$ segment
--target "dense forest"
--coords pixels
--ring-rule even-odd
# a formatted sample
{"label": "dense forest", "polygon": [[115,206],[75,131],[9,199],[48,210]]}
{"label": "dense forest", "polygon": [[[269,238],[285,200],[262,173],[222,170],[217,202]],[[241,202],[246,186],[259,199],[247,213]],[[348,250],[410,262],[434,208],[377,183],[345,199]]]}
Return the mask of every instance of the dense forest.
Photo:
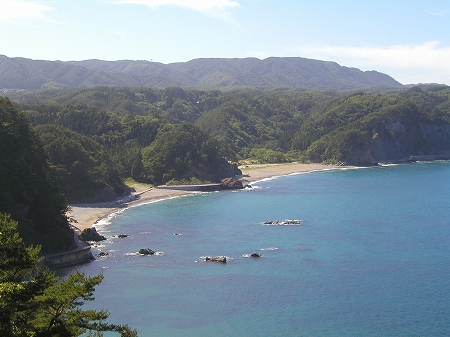
{"label": "dense forest", "polygon": [[73,235],[65,216],[67,209],[66,201],[56,185],[52,182],[50,169],[47,156],[42,145],[41,141],[31,126],[25,113],[14,108],[12,104],[8,99],[0,98],[0,151],[1,155],[0,176],[0,212],[10,214],[19,224],[18,229],[23,239],[26,244],[41,244],[43,252],[66,250],[75,246]]}
{"label": "dense forest", "polygon": [[[152,173],[150,162],[156,162],[156,155],[154,140],[161,142],[162,132],[188,132],[201,138],[215,149],[217,155],[231,162],[254,161],[258,162],[307,161],[336,163],[343,162],[354,165],[371,165],[377,162],[398,160],[411,156],[448,154],[447,133],[450,89],[446,86],[423,86],[398,91],[373,93],[294,89],[219,91],[186,90],[178,87],[170,87],[163,89],[102,87],[86,89],[51,90],[24,92],[11,97],[20,109],[25,111],[33,125],[55,124],[88,137],[102,146],[115,164],[120,176],[153,183],[166,183],[170,180],[186,178],[187,168],[168,175],[163,178]],[[188,136],[190,144],[185,146],[212,158],[212,154],[207,155],[201,151],[212,151]],[[169,157],[184,157],[189,155],[180,145]],[[188,131],[186,127],[173,130],[173,126],[187,123],[192,125]],[[203,168],[215,165],[202,163]],[[211,176],[211,171],[201,177]],[[207,135],[200,137],[200,130]]]}
{"label": "dense forest", "polygon": [[[108,87],[20,92],[1,99],[1,132],[0,145],[2,153],[1,177],[3,189],[0,193],[0,211],[13,214],[26,241],[38,233],[42,242],[51,241],[58,242],[58,249],[65,249],[72,244],[65,217],[66,203],[113,200],[130,192],[124,181],[130,178],[138,182],[153,184],[209,183],[239,174],[238,163],[274,163],[291,161],[331,163],[345,165],[375,165],[380,162],[395,162],[418,158],[450,158],[450,87],[432,85],[389,92],[372,93],[293,89],[222,91],[187,90],[176,87],[161,89],[122,87]],[[42,230],[50,226],[55,226],[50,232]],[[58,240],[51,238],[56,229]]]}

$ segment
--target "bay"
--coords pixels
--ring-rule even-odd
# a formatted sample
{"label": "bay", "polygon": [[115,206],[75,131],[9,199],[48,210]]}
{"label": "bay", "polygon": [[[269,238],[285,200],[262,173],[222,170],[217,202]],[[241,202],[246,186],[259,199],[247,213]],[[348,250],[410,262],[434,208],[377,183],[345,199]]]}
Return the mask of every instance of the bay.
{"label": "bay", "polygon": [[[450,202],[449,196],[450,162],[433,162],[358,169],[336,170],[286,176],[254,183],[252,189],[228,192],[201,193],[126,209],[117,214],[98,229],[109,239],[92,251],[108,251],[109,255],[77,269],[90,275],[103,273],[105,278],[95,291],[96,300],[88,305],[97,309],[107,308],[111,314],[108,322],[125,323],[137,329],[140,336],[440,336],[450,334],[450,282],[449,275]],[[299,219],[300,225],[265,225],[267,220]],[[203,257],[223,255],[229,257],[226,264],[205,261]],[[159,253],[152,256],[142,256],[135,254],[139,249],[148,247]],[[247,257],[252,252],[263,254],[261,258]],[[121,240],[116,236],[122,233],[131,235]]]}

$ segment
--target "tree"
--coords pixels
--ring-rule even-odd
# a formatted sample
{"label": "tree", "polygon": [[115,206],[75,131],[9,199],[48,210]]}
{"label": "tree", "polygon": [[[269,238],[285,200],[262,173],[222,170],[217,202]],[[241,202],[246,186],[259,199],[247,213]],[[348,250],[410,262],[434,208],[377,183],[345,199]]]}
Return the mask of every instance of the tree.
{"label": "tree", "polygon": [[134,337],[138,334],[126,325],[119,325],[109,324],[104,321],[109,315],[107,311],[83,310],[82,306],[84,302],[94,300],[93,293],[96,287],[103,279],[102,275],[87,277],[82,273],[77,272],[62,281],[47,269],[40,267],[39,247],[29,247],[25,246],[17,231],[17,222],[12,219],[10,215],[0,213],[0,335],[4,337],[15,336],[56,336],[65,336],[70,337],[93,332],[102,337],[102,331],[112,331],[117,332],[124,337]]}
{"label": "tree", "polygon": [[19,231],[26,244],[40,244],[43,252],[53,252],[66,250],[75,246],[73,232],[70,228],[65,214],[67,210],[66,201],[51,180],[47,156],[39,139],[32,128],[25,114],[21,111],[16,109],[8,99],[0,97],[0,212],[10,214],[14,219],[19,221]]}

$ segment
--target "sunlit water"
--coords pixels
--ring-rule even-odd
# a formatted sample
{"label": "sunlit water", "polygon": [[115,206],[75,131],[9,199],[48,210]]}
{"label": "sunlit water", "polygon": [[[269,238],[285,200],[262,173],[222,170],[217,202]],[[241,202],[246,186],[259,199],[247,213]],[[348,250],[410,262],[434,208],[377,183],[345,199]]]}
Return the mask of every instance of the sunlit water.
{"label": "sunlit water", "polygon": [[[89,305],[99,309],[107,308],[110,312],[109,322],[126,323],[139,331],[139,336],[450,336],[450,162],[434,162],[376,168],[342,170],[293,175],[255,183],[252,189],[238,191],[197,194],[126,209],[98,229],[110,239],[92,252],[107,251],[109,255],[77,269],[91,275],[103,273],[105,278],[95,291],[96,300]],[[264,225],[265,220],[298,219],[301,225]],[[226,255],[229,261],[225,264],[204,261],[204,256]],[[151,256],[135,255],[140,248],[150,248],[159,254]],[[261,258],[247,257],[252,252],[263,254]],[[122,233],[131,235],[122,239],[112,237]]]}

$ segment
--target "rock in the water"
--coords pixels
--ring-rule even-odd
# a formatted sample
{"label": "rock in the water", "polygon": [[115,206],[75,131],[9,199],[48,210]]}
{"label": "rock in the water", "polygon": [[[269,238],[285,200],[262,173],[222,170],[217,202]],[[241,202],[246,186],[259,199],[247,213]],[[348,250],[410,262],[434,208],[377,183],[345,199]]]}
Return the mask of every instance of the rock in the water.
{"label": "rock in the water", "polygon": [[155,254],[155,252],[149,248],[147,248],[143,249],[145,248],[139,250],[139,254],[144,255],[151,255]]}
{"label": "rock in the water", "polygon": [[130,235],[124,234],[120,234],[119,233],[118,238],[125,238],[129,236]]}
{"label": "rock in the water", "polygon": [[231,178],[226,178],[220,181],[224,189],[243,189],[244,187],[243,182],[238,180],[234,180]]}
{"label": "rock in the water", "polygon": [[251,254],[250,253],[250,257],[257,258],[262,257],[262,254],[258,253],[259,252],[255,252]]}
{"label": "rock in the water", "polygon": [[211,257],[209,256],[204,260],[209,261],[221,263],[226,263],[227,259],[226,256],[217,256]]}
{"label": "rock in the water", "polygon": [[102,251],[96,256],[101,257],[108,256],[109,255],[108,252],[104,252]]}
{"label": "rock in the water", "polygon": [[80,238],[84,241],[97,241],[95,242],[106,240],[106,237],[105,237],[97,232],[95,227],[90,227],[92,228],[88,228],[84,229],[80,235]]}

